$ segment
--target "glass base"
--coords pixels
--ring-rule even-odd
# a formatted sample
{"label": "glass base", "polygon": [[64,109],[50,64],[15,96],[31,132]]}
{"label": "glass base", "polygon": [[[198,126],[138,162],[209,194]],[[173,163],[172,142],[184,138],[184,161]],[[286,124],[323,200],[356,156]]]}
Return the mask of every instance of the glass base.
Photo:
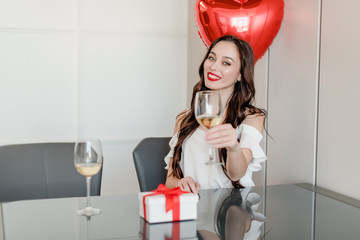
{"label": "glass base", "polygon": [[86,208],[78,210],[75,212],[79,215],[88,216],[98,215],[97,214],[101,213],[101,210],[99,209],[94,208],[90,207],[86,207]]}

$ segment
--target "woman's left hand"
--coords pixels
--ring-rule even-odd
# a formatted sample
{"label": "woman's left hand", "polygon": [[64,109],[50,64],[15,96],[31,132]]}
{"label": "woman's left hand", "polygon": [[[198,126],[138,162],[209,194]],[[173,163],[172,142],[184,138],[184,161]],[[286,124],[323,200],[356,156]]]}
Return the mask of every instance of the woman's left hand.
{"label": "woman's left hand", "polygon": [[212,147],[217,148],[226,148],[229,150],[235,150],[239,148],[237,133],[236,129],[231,125],[231,124],[227,123],[225,124],[221,124],[213,127],[207,131],[206,138],[207,143],[211,145]]}

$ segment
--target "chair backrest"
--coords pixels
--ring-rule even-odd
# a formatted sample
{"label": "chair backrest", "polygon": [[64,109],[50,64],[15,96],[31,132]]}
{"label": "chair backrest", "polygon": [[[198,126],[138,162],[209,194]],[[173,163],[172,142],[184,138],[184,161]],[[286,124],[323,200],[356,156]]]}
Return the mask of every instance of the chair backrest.
{"label": "chair backrest", "polygon": [[166,165],[164,158],[168,153],[170,151],[169,142],[171,138],[169,137],[162,138],[145,138],[137,145],[133,151],[133,158],[138,179],[141,192],[142,191],[149,191],[157,188],[160,183],[165,183],[168,170],[164,169]]}
{"label": "chair backrest", "polygon": [[[31,144],[24,144],[0,146],[0,201],[4,202],[11,201],[33,199],[55,198],[66,197],[77,197],[86,196],[86,182],[85,177],[79,174],[74,166],[74,143],[35,143]],[[101,180],[102,174],[102,169],[98,174],[92,177],[91,184],[91,195],[100,195]]]}

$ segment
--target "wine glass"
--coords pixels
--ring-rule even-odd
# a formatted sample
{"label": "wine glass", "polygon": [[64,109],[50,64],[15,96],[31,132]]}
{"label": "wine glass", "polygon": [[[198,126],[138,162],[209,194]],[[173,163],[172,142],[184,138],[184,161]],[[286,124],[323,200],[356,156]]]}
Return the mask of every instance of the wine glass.
{"label": "wine glass", "polygon": [[[200,91],[196,93],[195,102],[195,117],[199,124],[209,129],[214,126],[220,124],[222,120],[222,109],[221,100],[219,92],[207,90],[208,91]],[[217,154],[214,154],[214,150],[210,144],[209,147],[209,161],[206,162],[207,165],[218,164],[224,164],[217,160]]]}
{"label": "wine glass", "polygon": [[74,161],[75,167],[80,174],[86,177],[87,204],[84,209],[77,210],[77,214],[86,216],[90,216],[95,215],[100,213],[101,211],[100,209],[92,208],[90,204],[90,185],[91,177],[97,174],[102,167],[103,157],[101,141],[98,139],[89,139],[87,140],[80,140],[76,142],[74,150]]}

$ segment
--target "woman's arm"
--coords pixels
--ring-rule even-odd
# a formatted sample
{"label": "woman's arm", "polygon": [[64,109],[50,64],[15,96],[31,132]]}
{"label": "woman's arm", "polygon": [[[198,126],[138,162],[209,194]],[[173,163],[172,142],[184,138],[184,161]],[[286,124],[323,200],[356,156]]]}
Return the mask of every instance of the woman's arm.
{"label": "woman's arm", "polygon": [[[165,185],[169,188],[179,187],[183,190],[185,191],[189,191],[194,193],[198,193],[200,189],[200,185],[196,182],[190,177],[181,178],[181,179],[178,178],[171,173],[173,173],[172,164],[173,158],[171,158],[169,162],[168,169],[168,171]],[[185,116],[186,111],[183,111],[182,113],[178,115],[176,119],[176,123],[174,133],[175,134],[180,130],[180,126],[182,121]]]}
{"label": "woman's arm", "polygon": [[[240,148],[240,145],[237,139],[237,133],[235,128],[233,128],[231,124],[221,124],[210,129],[207,134],[206,140],[215,148],[227,148],[227,162],[226,167],[228,175],[231,180],[236,181],[242,178],[245,174],[249,165],[253,158],[252,151],[246,148]],[[243,123],[251,126],[256,128],[261,134],[264,129],[264,123],[265,117],[261,114],[254,114],[246,117]]]}
{"label": "woman's arm", "polygon": [[199,192],[200,188],[200,187],[199,183],[195,181],[189,176],[180,179],[172,175],[172,169],[170,164],[172,163],[173,158],[171,158],[169,165],[167,178],[165,183],[166,187],[170,188],[179,187],[184,191],[187,191],[192,192],[197,194]]}
{"label": "woman's arm", "polygon": [[249,231],[251,226],[252,217],[249,212],[248,212],[237,206],[231,206],[226,213],[225,230],[225,239],[227,240],[231,240],[244,239],[245,233]]}

